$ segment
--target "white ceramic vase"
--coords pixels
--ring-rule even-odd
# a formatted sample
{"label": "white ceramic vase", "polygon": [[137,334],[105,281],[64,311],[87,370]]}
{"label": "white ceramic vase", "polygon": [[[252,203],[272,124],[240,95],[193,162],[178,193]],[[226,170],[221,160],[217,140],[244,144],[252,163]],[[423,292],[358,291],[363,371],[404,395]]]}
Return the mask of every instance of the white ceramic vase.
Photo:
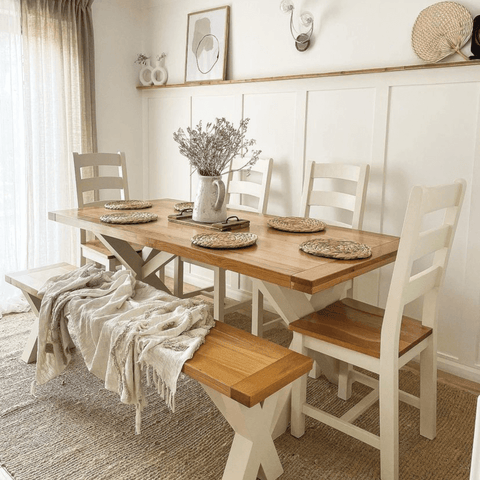
{"label": "white ceramic vase", "polygon": [[153,68],[151,65],[150,59],[147,59],[141,69],[139,73],[139,77],[140,81],[144,86],[148,86],[153,84]]}
{"label": "white ceramic vase", "polygon": [[168,73],[165,67],[161,65],[161,60],[157,60],[155,69],[153,67],[152,74],[152,81],[154,85],[162,85],[166,84],[168,77]]}
{"label": "white ceramic vase", "polygon": [[225,186],[221,176],[204,176],[198,175],[199,180],[196,197],[195,196],[192,218],[195,221],[205,223],[214,223],[226,221],[227,215],[225,192]]}

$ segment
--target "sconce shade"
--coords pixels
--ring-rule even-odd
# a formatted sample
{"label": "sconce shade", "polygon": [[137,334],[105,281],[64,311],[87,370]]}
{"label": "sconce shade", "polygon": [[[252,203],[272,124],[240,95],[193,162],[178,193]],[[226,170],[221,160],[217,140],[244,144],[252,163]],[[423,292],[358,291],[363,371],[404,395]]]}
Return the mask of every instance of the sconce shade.
{"label": "sconce shade", "polygon": [[294,6],[292,1],[290,0],[282,0],[281,5],[280,3],[280,8],[283,13],[288,13],[294,9]]}

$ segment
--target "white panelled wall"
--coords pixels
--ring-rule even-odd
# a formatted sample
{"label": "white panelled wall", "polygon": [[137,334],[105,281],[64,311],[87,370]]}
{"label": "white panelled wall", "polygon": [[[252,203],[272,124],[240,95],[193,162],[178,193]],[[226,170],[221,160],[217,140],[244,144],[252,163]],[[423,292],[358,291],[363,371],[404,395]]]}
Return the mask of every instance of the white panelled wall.
{"label": "white panelled wall", "polygon": [[[171,135],[176,129],[223,116],[236,123],[244,116],[251,119],[247,137],[256,139],[262,154],[275,160],[268,212],[275,215],[298,214],[305,161],[368,162],[371,166],[365,229],[399,235],[409,190],[415,184],[447,183],[462,175],[468,182],[466,201],[453,251],[440,310],[439,358],[443,369],[480,382],[480,214],[480,145],[479,126],[480,66],[212,86],[137,90],[139,66],[133,63],[139,52],[153,57],[165,51],[170,84],[184,82],[186,25],[188,13],[229,4],[231,9],[227,79],[244,79],[379,67],[421,64],[411,48],[410,33],[418,13],[435,1],[421,0],[353,2],[349,0],[294,0],[297,13],[308,9],[316,17],[313,41],[307,52],[297,53],[289,31],[288,16],[281,13],[278,0],[96,0],[93,5],[95,35],[97,119],[99,151],[126,151],[131,198],[173,197],[186,200],[192,197],[195,184],[190,178],[188,161],[180,155]],[[392,269],[387,267],[361,280],[361,298],[383,306]],[[230,295],[239,298],[249,289],[248,281],[230,273],[228,280]],[[210,285],[207,272],[193,267],[186,280]],[[461,0],[474,16],[480,14],[480,6],[476,0]],[[420,306],[414,304],[409,311],[413,316]],[[448,60],[460,60],[458,54]]]}
{"label": "white panelled wall", "polygon": [[[305,163],[310,160],[322,162],[370,163],[371,169],[364,229],[399,236],[410,189],[417,184],[431,185],[451,182],[459,176],[468,181],[466,200],[453,250],[440,307],[439,359],[441,368],[471,379],[480,380],[480,362],[478,345],[480,338],[480,274],[480,200],[479,196],[480,168],[480,65],[444,69],[381,73],[359,75],[206,86],[180,87],[143,91],[145,140],[144,189],[148,198],[167,197],[185,200],[194,198],[194,181],[189,174],[188,161],[180,155],[172,136],[173,130],[224,116],[236,122],[242,117],[251,119],[247,137],[256,139],[263,155],[274,158],[274,165],[268,213],[279,215],[298,215]],[[360,284],[360,299],[384,306],[390,279],[391,267],[362,277]],[[229,275],[228,287],[231,297],[242,298],[249,285],[243,278],[240,284],[237,275]],[[202,285],[212,282],[201,269],[196,268],[186,275],[186,280]],[[410,305],[406,313],[414,317],[418,314],[420,305]]]}

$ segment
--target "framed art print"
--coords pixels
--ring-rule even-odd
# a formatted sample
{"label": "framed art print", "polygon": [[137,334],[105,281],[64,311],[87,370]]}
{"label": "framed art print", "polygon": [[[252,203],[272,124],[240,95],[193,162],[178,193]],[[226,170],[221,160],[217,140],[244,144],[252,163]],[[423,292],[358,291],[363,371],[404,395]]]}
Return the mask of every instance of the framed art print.
{"label": "framed art print", "polygon": [[197,82],[217,80],[225,80],[226,76],[230,6],[226,6],[192,13],[188,14],[187,29],[186,61],[185,74],[185,82]]}

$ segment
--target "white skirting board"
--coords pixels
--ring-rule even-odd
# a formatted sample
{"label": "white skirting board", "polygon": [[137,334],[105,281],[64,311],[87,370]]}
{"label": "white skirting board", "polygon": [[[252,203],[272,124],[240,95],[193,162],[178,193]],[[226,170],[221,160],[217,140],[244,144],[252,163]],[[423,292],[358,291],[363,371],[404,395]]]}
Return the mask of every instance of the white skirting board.
{"label": "white skirting board", "polygon": [[459,363],[443,357],[441,353],[438,353],[437,358],[438,366],[438,370],[446,372],[464,379],[472,381],[480,384],[480,366],[477,368],[473,368],[467,365],[463,365]]}

